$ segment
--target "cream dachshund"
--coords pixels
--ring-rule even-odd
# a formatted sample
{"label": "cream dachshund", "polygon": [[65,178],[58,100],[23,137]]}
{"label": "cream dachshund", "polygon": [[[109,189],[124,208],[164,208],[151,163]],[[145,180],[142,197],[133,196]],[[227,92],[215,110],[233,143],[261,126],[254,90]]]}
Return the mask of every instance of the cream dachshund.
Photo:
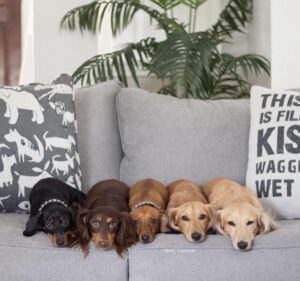
{"label": "cream dachshund", "polygon": [[213,210],[208,203],[201,190],[201,188],[192,182],[185,180],[177,180],[169,185],[168,189],[169,195],[169,202],[167,208],[169,229],[183,233],[188,241],[193,242],[200,242],[204,240],[206,232],[213,224]]}
{"label": "cream dachshund", "polygon": [[253,192],[237,183],[224,178],[216,178],[207,182],[204,186],[203,190],[210,203],[216,211],[214,227],[218,232],[231,238],[234,248],[238,250],[249,250],[251,247],[255,236],[259,234],[264,234],[274,230],[277,228],[276,224],[263,208],[261,204]]}

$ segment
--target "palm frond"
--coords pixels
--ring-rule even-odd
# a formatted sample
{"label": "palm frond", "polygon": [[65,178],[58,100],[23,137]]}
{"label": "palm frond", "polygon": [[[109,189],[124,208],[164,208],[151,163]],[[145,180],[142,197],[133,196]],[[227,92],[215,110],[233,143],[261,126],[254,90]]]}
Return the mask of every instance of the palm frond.
{"label": "palm frond", "polygon": [[72,31],[78,29],[82,31],[90,31],[94,33],[101,31],[104,17],[108,13],[111,20],[111,29],[114,36],[125,29],[132,21],[137,11],[141,10],[145,12],[152,20],[156,20],[159,26],[168,34],[174,31],[184,30],[184,26],[178,23],[175,19],[169,18],[163,13],[158,12],[158,11],[140,3],[138,0],[124,0],[120,1],[114,0],[109,1],[99,0],[86,5],[75,8],[69,11],[63,18],[61,22],[61,27]]}
{"label": "palm frond", "polygon": [[220,15],[219,19],[216,24],[212,25],[214,26],[208,31],[218,38],[231,37],[234,31],[242,32],[246,25],[246,24],[250,22],[252,18],[253,8],[253,0],[229,0],[229,2],[223,10]]}
{"label": "palm frond", "polygon": [[266,72],[268,76],[269,74],[270,76],[270,64],[268,60],[262,56],[254,54],[249,54],[236,57],[226,53],[224,53],[223,55],[222,53],[223,63],[223,67],[227,70],[235,72],[238,72],[239,68],[242,72],[243,76],[247,78],[249,76],[249,72],[253,72],[256,76],[260,75],[262,71]]}
{"label": "palm frond", "polygon": [[182,3],[189,7],[193,9],[196,9],[200,6],[205,2],[208,0],[181,0],[181,4]]}
{"label": "palm frond", "polygon": [[223,53],[225,54],[221,54],[221,60],[218,60],[218,63],[213,63],[213,69],[212,74],[215,80],[214,85],[213,95],[215,96],[222,97],[224,94],[233,97],[241,97],[249,95],[250,89],[250,85],[247,79],[250,73],[254,73],[257,77],[263,71],[270,75],[270,66],[268,60],[261,56],[251,54],[235,57],[229,54]]}
{"label": "palm frond", "polygon": [[179,4],[180,4],[181,0],[151,0],[151,2],[155,3],[157,5],[161,8],[165,10],[169,10],[175,7]]}
{"label": "palm frond", "polygon": [[111,79],[117,78],[120,81],[127,87],[128,85],[127,76],[131,74],[136,84],[139,86],[139,82],[137,76],[137,69],[147,67],[148,61],[152,57],[157,44],[154,38],[147,38],[135,44],[128,44],[124,49],[114,52],[95,56],[84,63],[74,72],[73,77],[75,83],[79,83],[83,86],[87,86]]}
{"label": "palm frond", "polygon": [[[177,94],[178,96],[187,97],[202,98],[204,99],[209,98],[210,90],[213,86],[213,82],[209,76],[210,70],[210,64],[213,56],[218,56],[219,52],[217,48],[217,43],[206,37],[204,33],[173,33],[168,38],[168,39],[160,43],[157,48],[152,61],[150,70],[159,78],[163,80],[169,80],[176,84]],[[182,91],[184,93],[178,93]]]}

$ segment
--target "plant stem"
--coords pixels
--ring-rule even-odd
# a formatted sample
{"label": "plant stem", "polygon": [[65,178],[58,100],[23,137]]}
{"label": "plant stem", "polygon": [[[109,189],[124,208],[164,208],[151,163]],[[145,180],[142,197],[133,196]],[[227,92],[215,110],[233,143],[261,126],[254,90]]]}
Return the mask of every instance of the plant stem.
{"label": "plant stem", "polygon": [[189,17],[189,32],[191,32],[192,26],[192,8],[190,8]]}
{"label": "plant stem", "polygon": [[193,26],[193,32],[197,31],[196,30],[197,15],[198,8],[197,7],[194,11],[194,15]]}

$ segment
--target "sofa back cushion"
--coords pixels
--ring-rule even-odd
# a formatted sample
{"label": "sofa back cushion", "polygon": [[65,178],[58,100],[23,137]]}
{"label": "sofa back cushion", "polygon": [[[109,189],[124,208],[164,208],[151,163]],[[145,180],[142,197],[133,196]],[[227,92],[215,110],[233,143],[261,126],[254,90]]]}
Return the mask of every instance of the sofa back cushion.
{"label": "sofa back cushion", "polygon": [[83,189],[86,191],[94,184],[98,181],[111,178],[118,179],[120,170],[120,163],[123,156],[120,140],[118,126],[116,108],[116,96],[120,90],[119,84],[114,81],[109,81],[92,87],[80,89],[76,93],[75,104],[78,123],[78,143],[81,160],[81,164],[83,176]]}
{"label": "sofa back cushion", "polygon": [[230,178],[241,183],[245,183],[245,178],[247,166],[249,125],[250,118],[249,109],[249,100],[224,100],[208,101],[180,99],[156,94],[137,89],[122,89],[117,98],[117,105],[119,126],[124,156],[121,164],[120,179],[131,185],[140,179],[152,177],[166,184],[181,178],[188,179],[200,184],[215,176],[222,176]]}

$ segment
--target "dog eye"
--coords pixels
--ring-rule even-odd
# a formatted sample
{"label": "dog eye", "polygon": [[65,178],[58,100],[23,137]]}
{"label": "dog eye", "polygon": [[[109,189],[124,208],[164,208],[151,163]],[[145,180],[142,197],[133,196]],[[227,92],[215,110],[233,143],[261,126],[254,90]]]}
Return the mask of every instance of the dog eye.
{"label": "dog eye", "polygon": [[251,225],[255,222],[253,221],[248,221],[247,224],[247,226]]}
{"label": "dog eye", "polygon": [[47,222],[46,225],[47,228],[50,229],[53,227],[52,223],[51,222]]}
{"label": "dog eye", "polygon": [[233,221],[229,221],[228,224],[231,226],[235,226],[236,225]]}
{"label": "dog eye", "polygon": [[206,215],[205,214],[201,214],[199,217],[200,220],[204,220],[206,217]]}
{"label": "dog eye", "polygon": [[150,221],[153,225],[154,224],[156,223],[156,219],[151,218]]}
{"label": "dog eye", "polygon": [[63,228],[64,227],[68,226],[69,222],[68,220],[63,220],[62,223]]}
{"label": "dog eye", "polygon": [[100,224],[99,223],[98,221],[95,221],[91,223],[92,227],[97,228],[98,228]]}
{"label": "dog eye", "polygon": [[180,218],[184,221],[189,221],[189,218],[185,215]]}
{"label": "dog eye", "polygon": [[136,219],[138,220],[134,220],[135,225],[138,225],[140,222],[140,220]]}
{"label": "dog eye", "polygon": [[112,228],[113,228],[117,225],[116,224],[115,222],[111,222],[110,224],[109,222],[109,227]]}

